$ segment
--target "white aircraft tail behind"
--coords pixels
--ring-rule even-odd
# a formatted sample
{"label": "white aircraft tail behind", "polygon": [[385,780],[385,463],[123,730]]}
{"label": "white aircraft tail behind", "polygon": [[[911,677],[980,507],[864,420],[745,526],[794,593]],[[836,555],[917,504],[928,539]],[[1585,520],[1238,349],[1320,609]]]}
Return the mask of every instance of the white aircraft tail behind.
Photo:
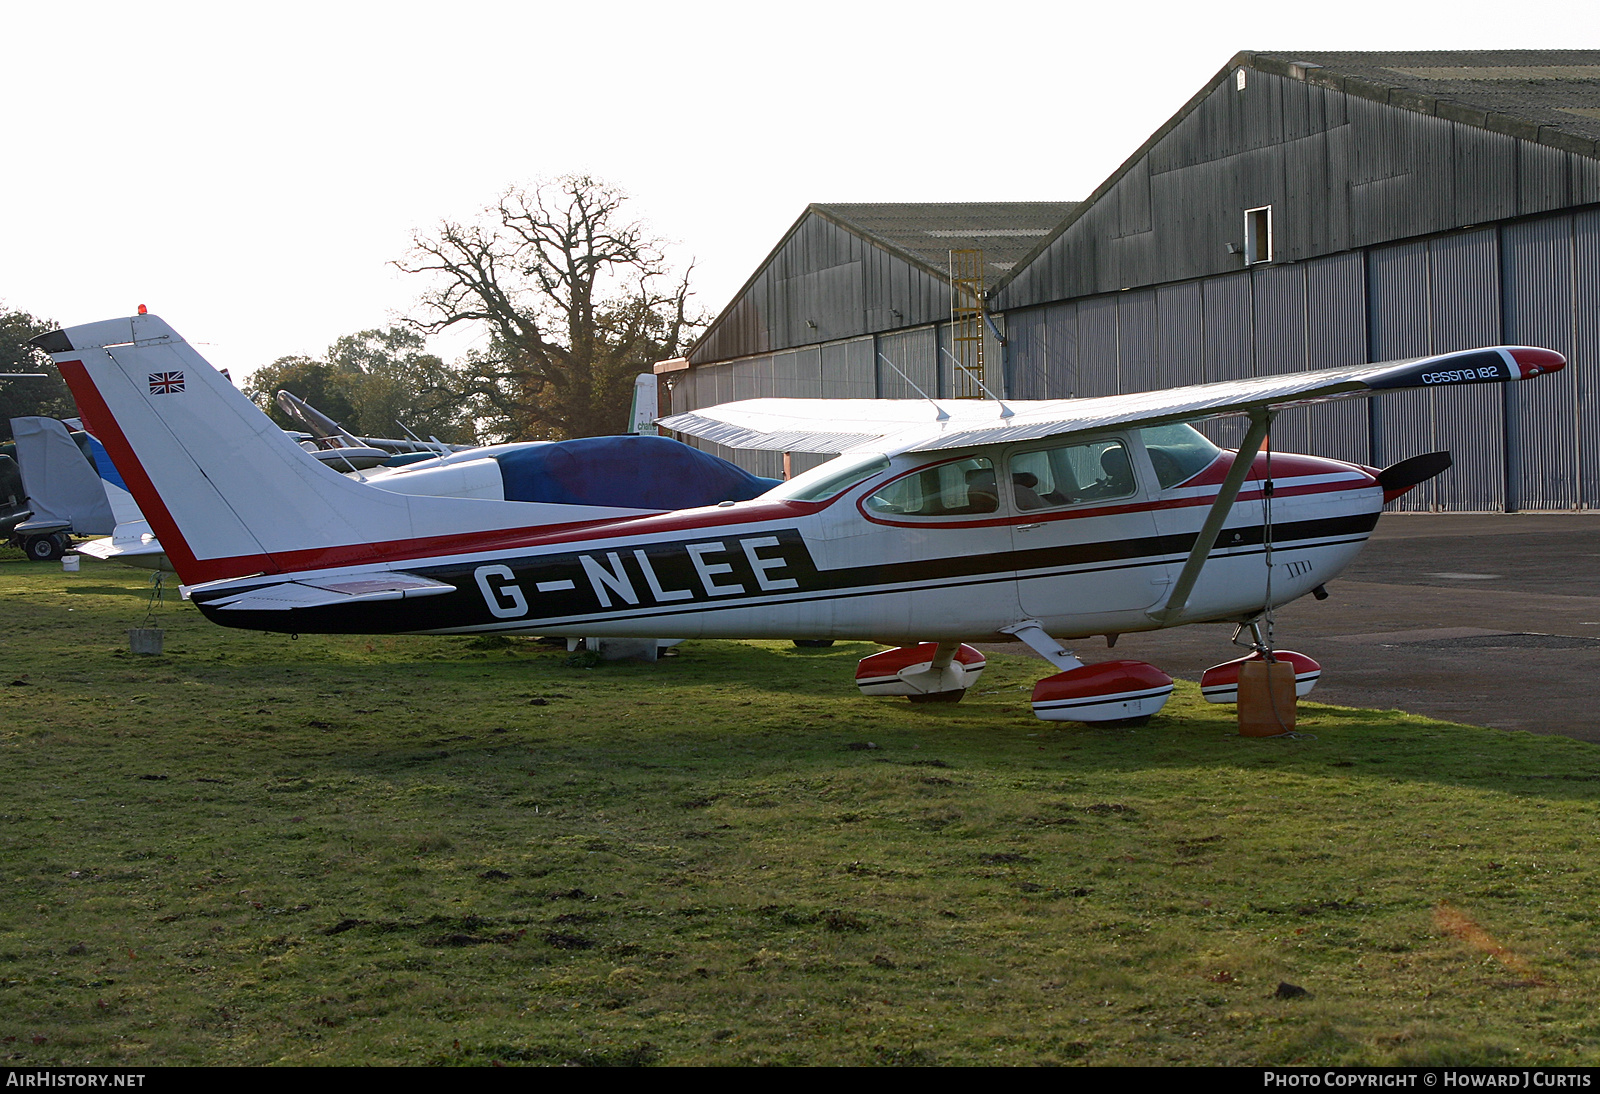
{"label": "white aircraft tail behind", "polygon": [[10,419],[17,448],[18,462],[29,504],[34,512],[32,522],[57,521],[77,535],[105,535],[113,530],[116,520],[109,495],[95,469],[90,465],[62,422],[54,418],[30,416]]}
{"label": "white aircraft tail behind", "polygon": [[230,577],[366,565],[416,558],[454,547],[458,536],[554,524],[632,514],[638,511],[395,494],[352,481],[307,455],[224,377],[157,316],[145,314],[54,331],[34,341],[55,358],[90,428],[107,448],[182,579],[188,585]]}
{"label": "white aircraft tail behind", "polygon": [[636,375],[633,391],[629,422],[629,433],[644,435],[659,435],[659,430],[656,424],[658,413],[657,378],[652,372]]}

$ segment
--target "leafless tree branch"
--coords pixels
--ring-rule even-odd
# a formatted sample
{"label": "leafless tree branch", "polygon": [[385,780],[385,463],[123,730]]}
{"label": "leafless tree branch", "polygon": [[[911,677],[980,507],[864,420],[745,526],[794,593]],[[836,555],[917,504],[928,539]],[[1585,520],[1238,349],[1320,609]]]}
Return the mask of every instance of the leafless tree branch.
{"label": "leafless tree branch", "polygon": [[621,190],[585,175],[569,175],[530,189],[511,187],[473,225],[444,221],[434,233],[415,235],[410,255],[395,264],[402,271],[428,277],[432,284],[419,300],[413,327],[431,334],[465,323],[482,325],[490,335],[490,348],[469,356],[461,395],[477,400],[507,435],[558,438],[617,432],[624,426],[634,375],[663,358],[676,356],[704,323],[689,312],[689,274],[674,278],[660,244],[642,224],[625,219],[626,196]]}

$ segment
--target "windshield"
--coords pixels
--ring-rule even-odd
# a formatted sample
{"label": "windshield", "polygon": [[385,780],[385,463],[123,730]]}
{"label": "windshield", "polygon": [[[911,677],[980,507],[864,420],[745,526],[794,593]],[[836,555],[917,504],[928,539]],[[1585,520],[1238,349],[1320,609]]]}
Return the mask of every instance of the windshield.
{"label": "windshield", "polygon": [[1212,463],[1220,453],[1220,449],[1207,438],[1188,424],[1179,424],[1147,428],[1140,431],[1148,454],[1162,488],[1167,489],[1193,477]]}
{"label": "windshield", "polygon": [[881,454],[871,453],[862,455],[842,456],[821,465],[793,478],[763,495],[761,500],[788,500],[810,502],[825,500],[889,468],[889,459]]}

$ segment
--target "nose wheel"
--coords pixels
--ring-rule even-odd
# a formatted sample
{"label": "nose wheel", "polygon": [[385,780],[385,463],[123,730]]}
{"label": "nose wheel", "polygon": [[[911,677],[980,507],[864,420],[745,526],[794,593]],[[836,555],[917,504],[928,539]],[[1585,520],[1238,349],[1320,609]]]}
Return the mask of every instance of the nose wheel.
{"label": "nose wheel", "polygon": [[[1204,672],[1201,679],[1202,696],[1210,703],[1229,704],[1237,702],[1241,669],[1247,664],[1265,662],[1265,656],[1259,651],[1245,657],[1211,667]],[[1320,678],[1321,670],[1320,664],[1310,657],[1294,651],[1279,650],[1272,653],[1275,660],[1289,665],[1293,672],[1296,698],[1303,698],[1311,692]]]}
{"label": "nose wheel", "polygon": [[[1251,647],[1250,655],[1208,668],[1201,677],[1202,696],[1210,703],[1237,704],[1240,735],[1247,737],[1275,737],[1292,733],[1296,727],[1296,702],[1310,693],[1320,678],[1321,666],[1309,656],[1294,651],[1273,649],[1270,638],[1271,628],[1269,618],[1265,634],[1259,621],[1243,622],[1235,632],[1234,643]],[[1250,637],[1248,642],[1241,640],[1247,631]]]}

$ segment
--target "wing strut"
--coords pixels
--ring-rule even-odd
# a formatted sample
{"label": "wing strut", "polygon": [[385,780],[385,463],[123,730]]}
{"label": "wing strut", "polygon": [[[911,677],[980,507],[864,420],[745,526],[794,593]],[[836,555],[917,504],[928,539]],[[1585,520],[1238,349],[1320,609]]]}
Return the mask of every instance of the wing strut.
{"label": "wing strut", "polygon": [[1251,425],[1237,451],[1232,464],[1182,570],[1164,606],[1148,614],[1159,623],[1170,624],[1181,614],[1204,565],[1212,550],[1277,411],[1269,408],[1259,408],[1250,412]]}

